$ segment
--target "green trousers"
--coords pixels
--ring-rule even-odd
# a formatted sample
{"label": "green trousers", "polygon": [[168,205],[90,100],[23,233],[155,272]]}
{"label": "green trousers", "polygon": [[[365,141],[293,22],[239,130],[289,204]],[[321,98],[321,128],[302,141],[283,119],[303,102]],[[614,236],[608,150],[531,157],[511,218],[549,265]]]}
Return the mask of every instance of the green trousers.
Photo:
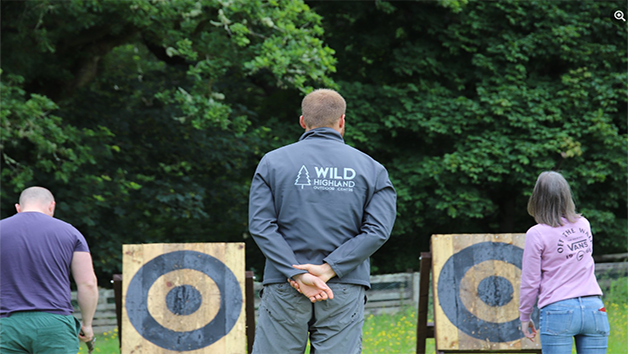
{"label": "green trousers", "polygon": [[40,354],[76,354],[79,350],[79,343],[78,336],[80,329],[80,322],[72,316],[66,316],[34,311],[17,312],[8,317],[0,318],[0,353],[5,354],[25,353]]}

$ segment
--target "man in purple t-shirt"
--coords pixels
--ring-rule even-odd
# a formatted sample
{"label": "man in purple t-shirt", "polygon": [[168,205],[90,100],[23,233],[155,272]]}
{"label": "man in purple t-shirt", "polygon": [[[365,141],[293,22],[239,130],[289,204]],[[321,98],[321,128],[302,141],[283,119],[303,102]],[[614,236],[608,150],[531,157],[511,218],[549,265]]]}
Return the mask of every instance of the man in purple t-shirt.
{"label": "man in purple t-shirt", "polygon": [[[91,340],[93,336],[92,323],[98,300],[97,282],[88,246],[82,234],[71,225],[53,217],[56,203],[51,192],[41,187],[30,187],[23,191],[16,206],[17,214],[0,221],[0,339],[0,353],[38,353],[75,354],[79,348],[79,338],[86,342]],[[83,321],[82,325],[72,316],[73,308],[71,302],[70,272],[77,284],[77,298]]]}

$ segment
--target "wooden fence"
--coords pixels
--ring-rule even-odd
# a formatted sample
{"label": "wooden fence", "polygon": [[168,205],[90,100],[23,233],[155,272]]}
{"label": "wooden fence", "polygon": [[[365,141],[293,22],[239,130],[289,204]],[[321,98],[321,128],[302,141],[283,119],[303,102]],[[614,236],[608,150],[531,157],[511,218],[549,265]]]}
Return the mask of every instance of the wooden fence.
{"label": "wooden fence", "polygon": [[[371,277],[372,288],[366,292],[368,301],[365,307],[365,313],[374,315],[395,313],[406,307],[411,306],[418,309],[419,289],[419,272],[414,272],[380,275],[375,275]],[[94,321],[94,331],[99,334],[117,328],[114,293],[112,289],[100,289],[99,296],[99,301]],[[596,263],[596,274],[602,288],[608,288],[613,279],[628,276],[628,261],[611,263]],[[255,303],[255,310],[259,308],[259,291],[262,287],[261,283],[255,281],[254,285]],[[76,309],[76,293],[72,292],[73,303]],[[76,310],[75,315],[80,321],[80,311]]]}
{"label": "wooden fence", "polygon": [[[419,272],[403,273],[371,276],[371,281],[372,288],[366,292],[368,301],[365,306],[365,314],[368,315],[390,314],[398,312],[402,307],[413,306],[418,309],[419,283]],[[261,283],[255,281],[254,285],[256,317],[257,319],[257,310],[260,304],[259,290],[263,287]]]}
{"label": "wooden fence", "polygon": [[622,277],[628,277],[628,262],[624,261],[625,262],[605,263],[596,263],[595,267],[595,271],[598,282],[602,289],[609,289],[612,280]]}

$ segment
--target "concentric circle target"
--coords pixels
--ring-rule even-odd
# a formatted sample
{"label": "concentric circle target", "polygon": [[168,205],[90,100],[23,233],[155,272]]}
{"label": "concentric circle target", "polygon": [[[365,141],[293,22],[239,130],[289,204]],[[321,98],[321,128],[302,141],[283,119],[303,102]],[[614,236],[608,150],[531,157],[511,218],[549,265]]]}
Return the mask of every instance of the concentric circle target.
{"label": "concentric circle target", "polygon": [[[475,314],[478,318],[488,322],[503,323],[518,318],[518,301],[512,301],[520,298],[519,290],[520,289],[512,284],[511,279],[520,279],[521,275],[521,270],[516,266],[510,263],[494,260],[490,260],[476,264],[468,270],[463,278],[460,282],[461,299],[465,307]],[[504,316],[504,314],[510,314],[510,317]],[[499,311],[494,310],[499,307]],[[465,292],[471,292],[471,295]]]}
{"label": "concentric circle target", "polygon": [[[466,306],[460,291],[466,289],[465,276],[469,271],[473,272],[474,268],[483,267],[486,261],[498,261],[506,263],[506,266],[515,267],[520,270],[523,253],[523,249],[508,243],[498,242],[482,242],[470,246],[463,249],[449,258],[442,267],[438,281],[438,299],[443,311],[451,323],[466,334],[475,338],[495,342],[504,342],[517,340],[523,338],[523,334],[519,328],[520,322],[518,318],[505,322],[495,322],[484,319],[482,315],[473,314]],[[511,306],[518,291],[506,277],[498,274],[494,274],[481,279],[476,285],[477,294],[486,305],[494,307]]]}
{"label": "concentric circle target", "polygon": [[[163,254],[153,259],[142,266],[133,277],[128,286],[126,297],[126,309],[130,322],[142,337],[160,347],[175,351],[190,351],[206,347],[219,340],[231,331],[240,316],[243,300],[241,288],[236,277],[226,265],[219,260],[207,254],[194,251],[185,250]],[[149,304],[155,304],[154,300],[149,301],[149,293],[155,282],[168,280],[168,274],[173,272],[200,272],[202,276],[211,278],[206,280],[212,285],[206,285],[217,289],[218,294],[213,297],[219,299],[219,307],[214,317],[203,327],[192,329],[183,327],[176,330],[166,327],[155,319],[149,310]],[[198,309],[207,306],[208,299],[203,297],[203,287],[198,284],[171,284],[171,288],[162,301],[167,311],[171,312],[173,316],[194,316]]]}
{"label": "concentric circle target", "polygon": [[191,269],[180,269],[162,275],[153,283],[148,291],[148,302],[147,307],[151,315],[159,324],[176,332],[187,332],[206,326],[216,315],[220,308],[221,294],[213,279],[202,272]]}

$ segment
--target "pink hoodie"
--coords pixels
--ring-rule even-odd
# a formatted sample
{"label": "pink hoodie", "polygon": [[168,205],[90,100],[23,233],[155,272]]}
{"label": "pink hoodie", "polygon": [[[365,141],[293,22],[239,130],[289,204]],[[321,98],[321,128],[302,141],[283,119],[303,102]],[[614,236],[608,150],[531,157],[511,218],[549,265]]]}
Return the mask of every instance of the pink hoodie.
{"label": "pink hoodie", "polygon": [[594,272],[595,265],[592,256],[592,235],[589,222],[586,218],[581,217],[574,223],[568,223],[567,219],[562,219],[564,225],[559,227],[553,227],[543,224],[538,224],[532,227],[527,231],[523,256],[520,295],[520,321],[529,321],[538,295],[538,307],[540,308],[559,301],[577,297],[602,294]]}

